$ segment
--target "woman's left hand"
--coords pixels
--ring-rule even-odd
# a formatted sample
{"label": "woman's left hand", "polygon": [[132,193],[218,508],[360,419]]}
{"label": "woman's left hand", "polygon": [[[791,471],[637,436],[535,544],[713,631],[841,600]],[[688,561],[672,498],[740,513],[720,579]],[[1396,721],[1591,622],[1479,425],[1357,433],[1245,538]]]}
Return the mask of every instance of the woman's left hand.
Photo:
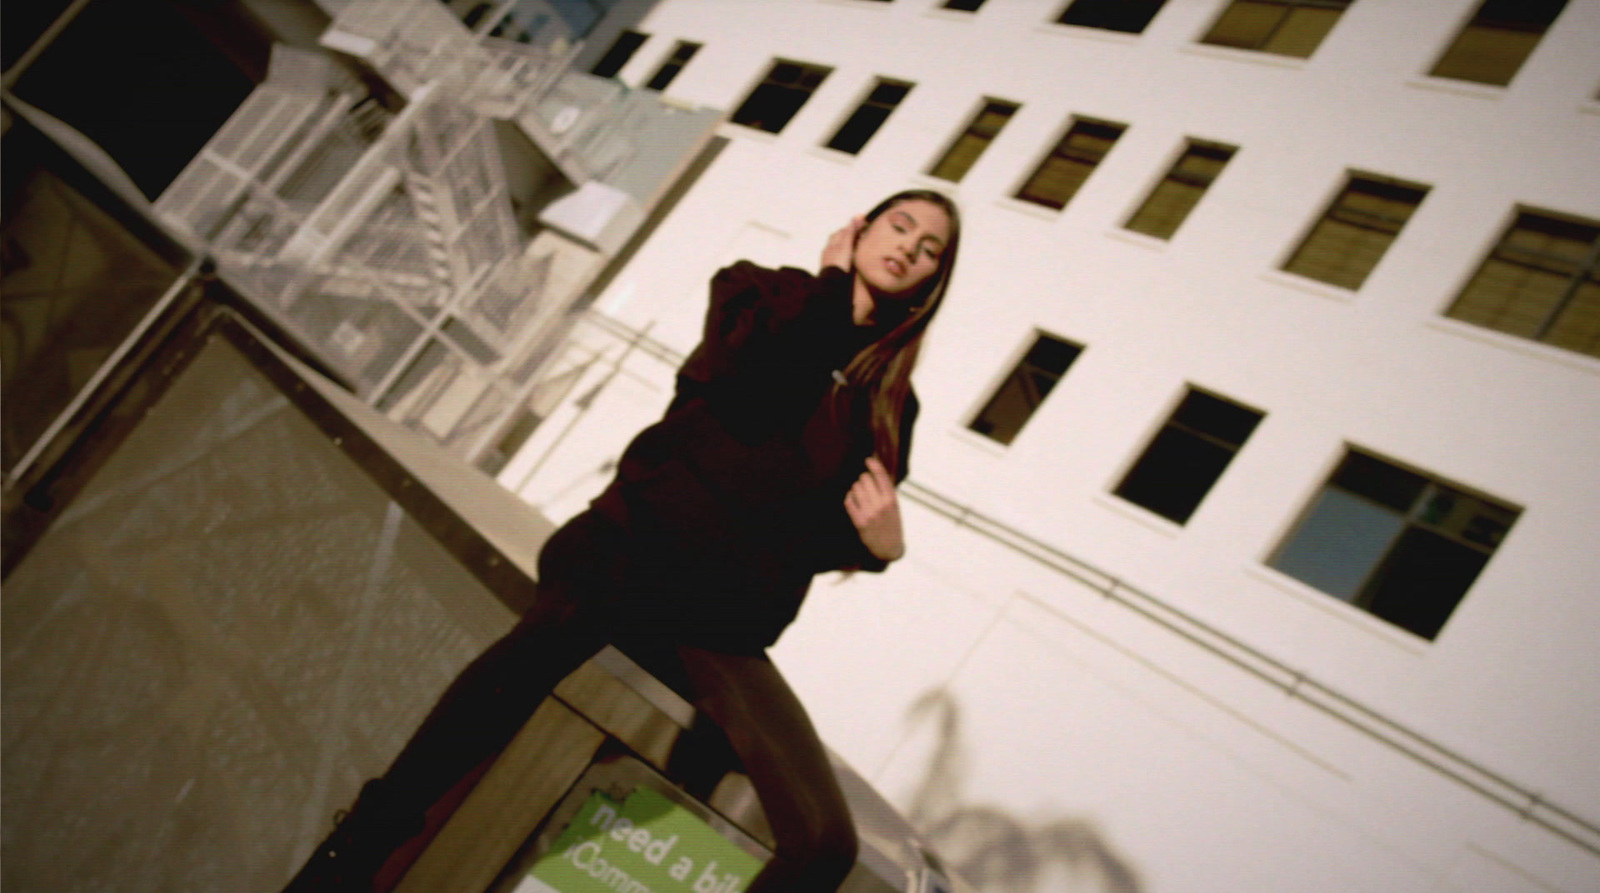
{"label": "woman's left hand", "polygon": [[877,457],[869,457],[866,461],[867,469],[852,486],[845,499],[845,509],[857,529],[862,541],[873,555],[884,561],[892,562],[902,557],[906,549],[894,481]]}

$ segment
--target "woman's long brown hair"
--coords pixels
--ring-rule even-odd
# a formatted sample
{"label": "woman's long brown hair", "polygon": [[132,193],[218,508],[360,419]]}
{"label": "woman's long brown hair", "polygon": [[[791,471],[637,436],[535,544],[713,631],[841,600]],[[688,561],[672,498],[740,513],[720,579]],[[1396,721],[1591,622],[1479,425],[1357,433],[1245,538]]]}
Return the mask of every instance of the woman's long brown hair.
{"label": "woman's long brown hair", "polygon": [[[939,308],[951,277],[959,245],[961,225],[958,208],[950,198],[933,190],[915,189],[896,193],[875,206],[864,218],[868,224],[900,202],[922,200],[938,206],[949,216],[950,230],[936,270],[914,296],[898,306],[907,314],[879,339],[856,354],[844,371],[845,378],[853,385],[864,386],[871,396],[870,420],[874,435],[875,453],[891,475],[897,479],[900,475],[901,420],[911,384],[910,380],[928,324]],[[880,306],[879,312],[898,308]]]}

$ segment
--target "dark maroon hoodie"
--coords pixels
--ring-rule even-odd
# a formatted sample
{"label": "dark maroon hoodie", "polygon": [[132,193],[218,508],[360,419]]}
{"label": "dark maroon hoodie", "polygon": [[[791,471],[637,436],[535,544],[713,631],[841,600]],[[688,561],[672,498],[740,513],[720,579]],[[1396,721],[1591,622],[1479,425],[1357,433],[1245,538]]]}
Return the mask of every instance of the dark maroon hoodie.
{"label": "dark maroon hoodie", "polygon": [[[873,449],[868,393],[857,387],[834,388],[837,377],[857,352],[885,333],[879,328],[854,325],[851,275],[833,267],[816,276],[793,267],[772,271],[743,260],[715,274],[702,339],[679,371],[675,397],[661,420],[639,433],[622,455],[615,479],[592,507],[624,531],[629,596],[613,609],[634,612],[633,621],[692,644],[733,652],[755,652],[771,644],[795,616],[814,574],[835,569],[883,570],[886,565],[864,546],[842,503]],[[902,420],[898,477],[905,478],[917,401],[909,394]]]}

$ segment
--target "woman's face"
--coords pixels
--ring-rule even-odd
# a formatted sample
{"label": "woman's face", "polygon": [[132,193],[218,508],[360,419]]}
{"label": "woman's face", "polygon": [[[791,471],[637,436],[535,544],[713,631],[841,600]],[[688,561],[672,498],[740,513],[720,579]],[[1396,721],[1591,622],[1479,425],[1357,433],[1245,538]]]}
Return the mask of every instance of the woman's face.
{"label": "woman's face", "polygon": [[872,292],[880,296],[900,297],[912,294],[938,270],[941,257],[950,236],[950,218],[940,206],[922,199],[908,199],[896,203],[868,224],[857,240],[853,259],[856,272]]}

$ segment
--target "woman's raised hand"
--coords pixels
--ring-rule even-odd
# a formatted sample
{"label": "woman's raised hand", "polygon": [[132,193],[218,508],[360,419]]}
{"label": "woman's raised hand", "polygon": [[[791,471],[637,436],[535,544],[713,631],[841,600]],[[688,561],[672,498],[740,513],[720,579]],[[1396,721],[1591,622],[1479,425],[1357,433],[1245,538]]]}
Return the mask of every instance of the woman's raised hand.
{"label": "woman's raised hand", "polygon": [[861,230],[866,224],[865,218],[857,215],[844,227],[833,233],[829,238],[822,252],[821,265],[824,270],[831,265],[849,273],[853,268],[853,255],[856,239]]}
{"label": "woman's raised hand", "polygon": [[845,507],[863,542],[872,554],[884,561],[896,561],[906,552],[894,481],[877,457],[869,457],[866,461],[867,469],[852,486],[845,499]]}

